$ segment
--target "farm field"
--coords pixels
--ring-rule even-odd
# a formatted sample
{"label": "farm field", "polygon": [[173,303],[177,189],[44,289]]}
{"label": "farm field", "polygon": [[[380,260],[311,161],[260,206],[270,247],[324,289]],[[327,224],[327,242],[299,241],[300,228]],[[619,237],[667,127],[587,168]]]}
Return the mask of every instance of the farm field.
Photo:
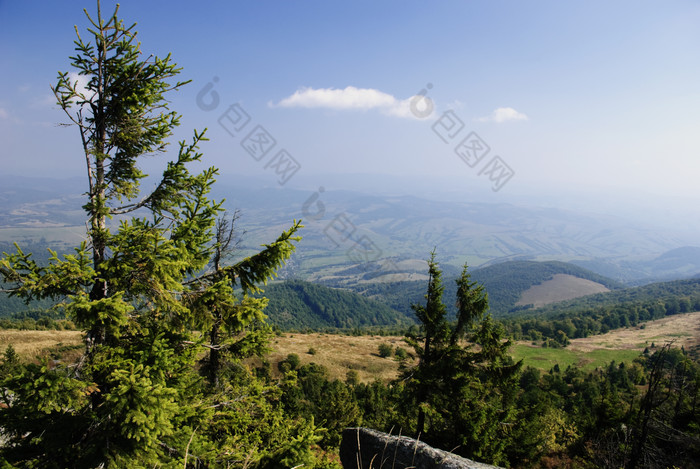
{"label": "farm field", "polygon": [[522,293],[520,298],[516,306],[532,304],[536,307],[542,306],[548,304],[592,294],[611,291],[600,283],[566,274],[555,274],[552,279],[531,287]]}

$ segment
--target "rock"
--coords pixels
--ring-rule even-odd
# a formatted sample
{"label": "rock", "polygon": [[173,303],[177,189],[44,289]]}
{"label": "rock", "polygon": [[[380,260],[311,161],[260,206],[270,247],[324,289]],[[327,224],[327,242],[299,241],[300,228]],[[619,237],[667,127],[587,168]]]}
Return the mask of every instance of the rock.
{"label": "rock", "polygon": [[422,442],[406,437],[400,437],[365,428],[348,428],[344,430],[340,450],[340,458],[344,469],[402,469],[407,468],[430,469],[492,469],[496,467],[460,457],[448,452],[433,448]]}

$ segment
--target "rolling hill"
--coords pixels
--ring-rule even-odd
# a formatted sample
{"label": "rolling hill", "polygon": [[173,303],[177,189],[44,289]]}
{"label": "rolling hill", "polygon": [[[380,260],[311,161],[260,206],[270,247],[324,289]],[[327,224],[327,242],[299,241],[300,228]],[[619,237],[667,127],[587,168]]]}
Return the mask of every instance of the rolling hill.
{"label": "rolling hill", "polygon": [[629,259],[621,258],[577,260],[573,260],[572,263],[607,276],[621,280],[631,285],[641,285],[651,283],[687,278],[700,274],[700,247],[694,246],[683,246],[666,251],[656,256],[647,256],[642,259]]}
{"label": "rolling hill", "polygon": [[413,320],[404,314],[394,310],[385,304],[362,296],[350,291],[331,288],[302,281],[296,280],[271,284],[266,287],[264,295],[270,300],[265,311],[271,323],[284,330],[314,330],[363,328],[373,326],[406,326],[412,324]]}
{"label": "rolling hill", "polygon": [[685,279],[666,282],[660,282],[590,295],[546,305],[530,312],[539,317],[557,317],[570,316],[596,310],[609,309],[613,308],[622,309],[634,306],[647,306],[658,305],[666,310],[666,316],[700,309],[700,278]]}

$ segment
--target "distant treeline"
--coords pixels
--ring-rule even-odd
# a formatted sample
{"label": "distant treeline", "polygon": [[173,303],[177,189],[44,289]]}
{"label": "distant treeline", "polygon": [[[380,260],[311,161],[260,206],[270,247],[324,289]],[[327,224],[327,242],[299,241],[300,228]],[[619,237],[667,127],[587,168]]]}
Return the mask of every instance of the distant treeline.
{"label": "distant treeline", "polygon": [[695,311],[700,311],[700,278],[659,283],[617,291],[598,294],[584,297],[543,307],[536,311],[536,316],[532,315],[503,320],[507,330],[514,338],[538,341],[549,339],[555,345],[568,345],[568,339],[606,333],[610,330],[637,325],[642,322],[662,318],[666,316]]}
{"label": "distant treeline", "polygon": [[0,329],[39,330],[76,330],[75,324],[70,320],[65,319],[61,316],[57,317],[55,312],[44,310],[30,310],[28,311],[23,311],[12,314],[10,317],[0,318]]}

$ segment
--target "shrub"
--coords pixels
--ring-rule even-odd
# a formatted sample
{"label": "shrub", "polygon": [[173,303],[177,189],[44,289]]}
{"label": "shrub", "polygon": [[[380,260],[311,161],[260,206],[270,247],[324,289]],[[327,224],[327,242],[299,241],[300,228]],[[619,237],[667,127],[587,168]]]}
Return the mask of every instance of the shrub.
{"label": "shrub", "polygon": [[408,353],[405,349],[397,346],[394,352],[394,356],[399,360],[404,360],[408,358]]}
{"label": "shrub", "polygon": [[359,379],[359,375],[357,371],[355,370],[349,370],[346,374],[346,384],[350,386],[355,386],[360,383]]}
{"label": "shrub", "polygon": [[379,345],[378,349],[379,355],[380,357],[385,358],[390,357],[393,351],[393,347],[389,344],[385,343]]}

